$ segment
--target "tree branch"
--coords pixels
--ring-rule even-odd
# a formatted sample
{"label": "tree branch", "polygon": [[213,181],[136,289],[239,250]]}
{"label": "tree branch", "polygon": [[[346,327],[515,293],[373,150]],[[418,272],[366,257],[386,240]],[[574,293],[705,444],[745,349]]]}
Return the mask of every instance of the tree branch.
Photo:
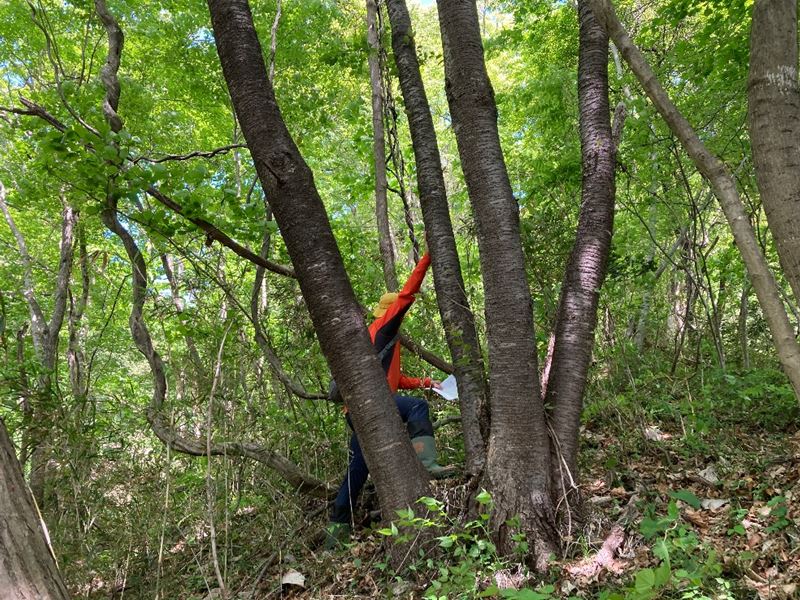
{"label": "tree branch", "polygon": [[23,235],[16,225],[6,203],[7,192],[2,182],[0,182],[0,208],[12,233],[16,240],[23,268],[23,294],[28,305],[32,323],[32,336],[38,355],[43,356],[48,331],[43,312],[36,298],[34,288],[32,269],[32,261]]}
{"label": "tree branch", "polygon": [[109,125],[114,132],[119,132],[123,126],[122,120],[117,113],[120,95],[120,84],[117,76],[124,39],[123,33],[114,17],[109,11],[104,0],[95,0],[95,10],[106,30],[108,37],[108,51],[105,64],[101,70],[101,79],[106,90],[103,106],[103,112]]}
{"label": "tree branch", "polygon": [[212,158],[220,154],[229,152],[229,151],[247,147],[246,144],[232,144],[209,151],[193,151],[186,154],[172,154],[156,159],[150,157],[144,156],[137,157],[130,162],[137,165],[139,162],[160,163],[171,161],[183,161],[195,158]]}
{"label": "tree branch", "polygon": [[[256,445],[230,442],[207,446],[202,439],[183,438],[165,418],[162,409],[167,392],[167,383],[163,361],[153,345],[151,336],[144,320],[143,310],[148,280],[145,260],[134,238],[120,223],[117,217],[117,200],[109,194],[106,199],[106,204],[101,214],[101,219],[107,228],[119,237],[123,244],[133,269],[131,314],[129,324],[133,340],[137,348],[147,359],[153,380],[153,391],[150,405],[147,410],[146,417],[155,435],[172,449],[195,456],[227,455],[244,456],[261,462],[269,466],[300,491],[319,497],[327,497],[334,491],[328,484],[303,473],[294,463],[270,450]],[[115,127],[114,123],[123,123],[116,114],[116,108],[119,98],[119,89],[113,89],[116,77],[114,69],[103,78],[107,91],[104,111],[110,126]],[[116,59],[109,57],[106,64],[118,65],[123,35],[108,24],[107,29],[111,38],[109,54],[116,52]],[[104,0],[95,0],[98,12],[105,9]],[[106,19],[114,19],[106,12]]]}
{"label": "tree branch", "polygon": [[[145,192],[166,207],[184,217],[206,233],[208,238],[217,241],[241,257],[272,272],[296,279],[295,273],[293,268],[262,259],[256,254],[244,246],[235,241],[210,222],[197,217],[188,217],[180,204],[170,197],[163,193],[154,186],[150,186]],[[25,105],[26,109],[4,107],[0,106],[0,110],[11,113],[38,117],[46,121],[63,133],[68,127],[42,107],[20,95],[21,102]],[[95,152],[94,148],[87,145],[88,150]]]}

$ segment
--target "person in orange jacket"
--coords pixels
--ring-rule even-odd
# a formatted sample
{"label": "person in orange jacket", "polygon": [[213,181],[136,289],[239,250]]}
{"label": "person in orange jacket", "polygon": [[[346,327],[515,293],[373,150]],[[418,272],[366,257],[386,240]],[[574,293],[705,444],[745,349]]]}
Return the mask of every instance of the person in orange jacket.
{"label": "person in orange jacket", "polygon": [[[428,377],[422,378],[409,377],[401,372],[401,346],[397,338],[403,319],[414,301],[430,264],[430,256],[426,253],[416,266],[400,293],[384,293],[373,313],[376,318],[368,328],[369,334],[377,353],[381,353],[388,344],[395,344],[382,358],[382,365],[400,415],[408,430],[414,449],[423,465],[436,478],[447,477],[454,473],[454,468],[440,466],[438,462],[433,430],[427,402],[423,399],[397,394],[397,389],[416,389],[438,387],[439,383]],[[350,458],[347,472],[341,485],[330,516],[330,523],[326,531],[325,547],[329,549],[349,538],[351,528],[352,508],[367,479],[369,472],[354,430],[350,442]],[[346,423],[353,429],[349,414]]]}

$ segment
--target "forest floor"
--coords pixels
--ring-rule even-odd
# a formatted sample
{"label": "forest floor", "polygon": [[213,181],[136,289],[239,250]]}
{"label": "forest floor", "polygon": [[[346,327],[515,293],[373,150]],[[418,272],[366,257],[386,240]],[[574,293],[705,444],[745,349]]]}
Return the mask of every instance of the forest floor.
{"label": "forest floor", "polygon": [[[431,546],[404,564],[404,571],[396,574],[384,561],[388,531],[358,530],[351,545],[335,553],[315,551],[282,568],[278,565],[262,579],[259,598],[466,598],[489,597],[534,600],[557,598],[645,599],[650,598],[767,599],[800,598],[800,412],[792,397],[775,393],[768,383],[721,380],[726,396],[702,401],[685,394],[663,401],[653,398],[633,409],[618,397],[612,402],[590,405],[582,435],[581,489],[587,504],[580,528],[565,539],[566,559],[554,562],[546,575],[530,575],[520,564],[497,557],[479,520],[462,527],[442,522],[418,526],[434,528],[437,536]],[[280,577],[292,569],[305,577],[304,587],[280,584]],[[458,481],[437,484],[435,496],[444,498],[458,490]]]}

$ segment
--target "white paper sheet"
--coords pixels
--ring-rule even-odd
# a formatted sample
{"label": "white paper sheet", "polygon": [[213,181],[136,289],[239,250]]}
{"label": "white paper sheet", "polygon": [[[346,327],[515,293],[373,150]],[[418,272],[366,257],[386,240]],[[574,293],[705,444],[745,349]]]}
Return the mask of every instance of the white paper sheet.
{"label": "white paper sheet", "polygon": [[458,399],[458,394],[455,376],[451,375],[441,382],[441,388],[432,388],[434,392],[435,392],[447,400],[452,401]]}

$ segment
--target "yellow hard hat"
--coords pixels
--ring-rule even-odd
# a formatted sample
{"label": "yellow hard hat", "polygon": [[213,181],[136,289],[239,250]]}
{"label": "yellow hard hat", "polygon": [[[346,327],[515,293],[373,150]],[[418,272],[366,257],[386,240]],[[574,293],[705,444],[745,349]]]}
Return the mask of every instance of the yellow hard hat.
{"label": "yellow hard hat", "polygon": [[378,318],[384,315],[388,308],[396,301],[398,297],[398,293],[393,292],[389,292],[382,295],[379,301],[378,305],[373,312],[373,315]]}

